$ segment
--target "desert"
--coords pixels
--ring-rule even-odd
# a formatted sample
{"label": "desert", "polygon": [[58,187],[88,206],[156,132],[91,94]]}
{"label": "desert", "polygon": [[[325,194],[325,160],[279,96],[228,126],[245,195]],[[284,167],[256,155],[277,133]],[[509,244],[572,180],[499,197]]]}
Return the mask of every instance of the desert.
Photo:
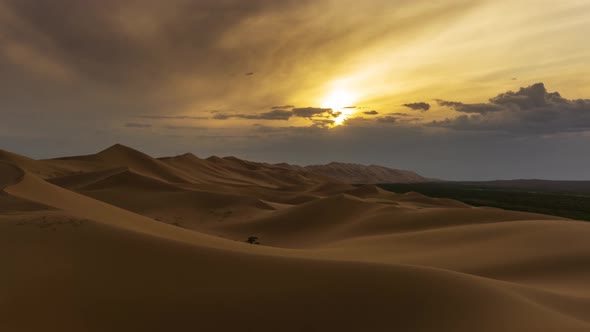
{"label": "desert", "polygon": [[[153,331],[197,329],[209,330],[324,331],[390,330],[391,326],[411,331],[507,331],[540,330],[546,331],[585,330],[590,328],[588,309],[590,305],[590,254],[589,223],[545,215],[472,206],[454,200],[430,198],[417,193],[395,194],[371,185],[355,187],[315,173],[227,158],[201,159],[193,155],[157,159],[120,144],[93,155],[45,160],[35,160],[2,151],[0,164],[2,261],[2,328],[7,331]],[[260,245],[247,243],[248,236],[257,236]]]}
{"label": "desert", "polygon": [[0,0],[0,332],[227,332],[240,331],[285,332],[555,332],[590,332],[590,0]]}

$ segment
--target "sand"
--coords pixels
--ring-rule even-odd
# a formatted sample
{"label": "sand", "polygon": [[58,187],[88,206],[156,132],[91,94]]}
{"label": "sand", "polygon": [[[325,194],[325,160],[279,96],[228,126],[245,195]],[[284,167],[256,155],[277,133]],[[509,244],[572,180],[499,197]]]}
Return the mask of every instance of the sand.
{"label": "sand", "polygon": [[[357,164],[332,162],[324,165],[313,165],[305,166],[305,170],[331,177],[346,183],[359,184],[401,183],[420,183],[439,180],[425,178],[412,171],[393,169],[381,166],[373,165],[366,166]],[[287,168],[291,165],[285,165]]]}
{"label": "sand", "polygon": [[[358,188],[305,171],[226,158],[203,159],[190,155],[156,159],[119,144],[95,155],[45,160],[34,160],[4,151],[0,156],[0,258],[3,268],[0,278],[0,330],[9,331],[407,331],[590,331],[590,224],[551,216],[471,206],[451,200],[430,198],[414,193],[399,195],[368,186]],[[261,245],[244,243],[248,236],[258,236]]]}

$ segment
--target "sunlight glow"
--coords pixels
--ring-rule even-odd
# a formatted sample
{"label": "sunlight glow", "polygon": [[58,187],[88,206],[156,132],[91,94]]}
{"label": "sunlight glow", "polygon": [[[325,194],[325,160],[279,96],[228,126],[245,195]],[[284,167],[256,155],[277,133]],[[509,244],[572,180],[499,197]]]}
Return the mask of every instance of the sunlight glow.
{"label": "sunlight glow", "polygon": [[334,118],[334,125],[340,125],[350,116],[355,113],[354,104],[356,101],[356,95],[350,91],[337,89],[338,90],[334,90],[323,99],[321,106],[324,108],[330,108],[334,111],[341,114]]}

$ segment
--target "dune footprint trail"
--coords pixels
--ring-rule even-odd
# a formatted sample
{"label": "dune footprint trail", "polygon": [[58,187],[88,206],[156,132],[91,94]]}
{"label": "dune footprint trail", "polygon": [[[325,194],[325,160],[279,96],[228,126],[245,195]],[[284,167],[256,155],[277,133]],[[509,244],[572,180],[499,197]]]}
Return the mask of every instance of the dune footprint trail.
{"label": "dune footprint trail", "polygon": [[[116,146],[96,155],[46,160],[0,157],[0,242],[3,246],[0,257],[5,269],[0,276],[0,329],[7,331],[172,331],[184,330],[231,331],[239,330],[292,331],[590,331],[590,268],[590,224],[542,215],[468,206],[454,201],[433,199],[416,194],[402,195],[388,193],[371,186],[356,188],[323,176],[291,168],[222,158],[202,159],[192,156],[155,159],[127,147]],[[258,236],[263,245],[245,244],[247,236]]]}

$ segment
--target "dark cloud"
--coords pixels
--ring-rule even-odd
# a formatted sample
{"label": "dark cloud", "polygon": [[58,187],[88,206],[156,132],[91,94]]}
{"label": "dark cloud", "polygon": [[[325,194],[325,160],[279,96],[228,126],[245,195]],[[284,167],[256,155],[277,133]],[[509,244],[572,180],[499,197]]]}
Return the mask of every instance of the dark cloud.
{"label": "dark cloud", "polygon": [[129,128],[148,128],[152,127],[152,124],[136,123],[129,122],[124,124],[124,127]]}
{"label": "dark cloud", "polygon": [[[510,91],[499,95],[490,99],[490,103],[496,105],[502,105],[507,107],[516,106],[520,109],[525,110],[536,108],[559,106],[569,106],[573,102],[564,98],[557,92],[548,93],[543,83],[537,83],[528,87],[521,88],[516,92]],[[588,102],[588,100],[577,100],[583,102]]]}
{"label": "dark cloud", "polygon": [[[396,113],[389,113],[382,116],[377,117],[373,119],[363,119],[365,123],[368,121],[375,123],[390,124],[395,124],[399,126],[407,125],[411,123],[415,124],[423,119],[419,117],[415,117],[411,114],[395,112]],[[356,123],[361,123],[360,121]]]}
{"label": "dark cloud", "polygon": [[380,113],[374,110],[370,110],[372,111],[367,111],[363,112],[363,114],[370,115],[377,115]]}
{"label": "dark cloud", "polygon": [[325,115],[323,116],[331,115],[333,114],[333,110],[329,108],[328,108],[306,107],[304,108],[295,108],[292,110],[293,116],[307,118],[311,118],[315,116],[316,116]]}
{"label": "dark cloud", "polygon": [[376,121],[380,123],[396,123],[398,119],[397,117],[391,116],[382,116],[384,117],[380,117],[376,118]]}
{"label": "dark cloud", "polygon": [[356,106],[346,106],[348,107],[344,107],[344,109],[355,109],[358,107]]}
{"label": "dark cloud", "polygon": [[424,111],[428,111],[430,108],[431,107],[429,103],[423,102],[418,102],[414,103],[411,103],[403,104],[403,106],[407,107],[414,110]]}
{"label": "dark cloud", "polygon": [[[229,72],[237,72],[247,64],[240,60],[241,54],[218,47],[219,41],[246,18],[289,9],[299,1],[256,0],[245,2],[238,0],[201,0],[197,1],[171,0],[167,2],[106,0],[95,2],[72,0],[40,0],[36,1],[2,0],[3,9],[17,19],[12,22],[11,29],[3,30],[4,36],[11,42],[25,43],[54,62],[63,64],[78,75],[102,83],[141,83],[135,87],[142,89],[151,84],[161,85],[163,80],[169,82],[174,76],[196,73],[207,74],[222,68]],[[63,14],[64,7],[68,9],[68,15]],[[125,84],[126,89],[135,84]]]}
{"label": "dark cloud", "polygon": [[319,119],[317,120],[313,120],[313,124],[316,126],[323,128],[332,126],[335,122],[334,120],[326,119]]}
{"label": "dark cloud", "polygon": [[226,120],[230,119],[234,117],[237,117],[246,116],[242,114],[233,114],[218,113],[220,114],[215,114],[213,117],[213,119],[218,120]]}
{"label": "dark cloud", "polygon": [[264,134],[275,137],[280,136],[286,137],[302,135],[306,136],[311,134],[316,135],[321,135],[327,130],[328,130],[326,126],[320,123],[316,124],[313,124],[309,126],[283,126],[279,127],[273,126],[268,126],[260,124],[253,124],[253,131],[256,133]]}
{"label": "dark cloud", "polygon": [[[329,108],[305,107],[306,108],[292,108],[294,106],[286,105],[288,106],[274,106],[271,111],[258,114],[245,114],[237,113],[239,114],[218,113],[213,116],[213,119],[220,120],[225,120],[233,118],[256,120],[288,120],[292,117],[299,117],[311,119],[315,117],[336,117],[342,113],[337,112],[333,112],[333,110]],[[291,111],[287,109],[292,107]]]}
{"label": "dark cloud", "polygon": [[217,120],[226,120],[232,118],[236,118],[258,120],[288,120],[294,114],[290,111],[279,109],[275,109],[268,112],[257,114],[228,114],[222,113],[216,114],[212,117]]}
{"label": "dark cloud", "polygon": [[360,126],[370,126],[375,124],[375,119],[371,119],[360,116],[352,116],[354,117],[349,117],[344,120],[343,122],[343,126],[349,128]]}
{"label": "dark cloud", "polygon": [[385,126],[389,128],[395,127],[398,128],[410,126],[422,126],[421,122],[424,118],[416,117],[400,116],[395,113],[389,113],[381,116],[365,118],[366,117],[359,117],[359,116],[347,118],[344,122],[344,128],[360,127],[365,128],[373,128]]}
{"label": "dark cloud", "polygon": [[454,108],[464,106],[464,104],[460,102],[450,101],[448,101],[440,99],[436,99],[437,103],[441,106],[452,108]]}
{"label": "dark cloud", "polygon": [[404,123],[408,124],[411,123],[416,124],[420,124],[420,121],[423,121],[423,118],[419,117],[415,117],[413,118],[406,118],[398,119],[400,123]]}
{"label": "dark cloud", "polygon": [[208,128],[206,127],[196,126],[192,126],[174,125],[165,125],[167,126],[163,126],[163,128],[171,130],[205,130]]}
{"label": "dark cloud", "polygon": [[254,119],[273,120],[287,120],[293,115],[292,112],[285,110],[276,110],[276,109],[271,111],[255,115],[254,117],[245,117],[248,119]]}
{"label": "dark cloud", "polygon": [[311,119],[316,117],[333,118],[341,114],[342,113],[336,112],[329,108],[308,107],[302,108],[296,108],[291,105],[287,105],[283,106],[273,106],[271,111],[259,114],[225,113],[216,112],[212,119],[221,120],[225,120],[233,118],[256,120],[288,120],[292,117],[298,117]]}
{"label": "dark cloud", "polygon": [[507,109],[501,105],[498,105],[490,103],[485,103],[465,104],[460,102],[448,101],[437,99],[437,103],[441,106],[443,106],[451,108],[458,112],[467,113],[471,113],[484,114],[492,112],[499,112]]}
{"label": "dark cloud", "polygon": [[441,121],[434,121],[429,125],[462,130],[507,131],[517,134],[546,133],[577,132],[590,130],[590,100],[584,99],[571,100],[564,98],[557,92],[548,93],[543,83],[538,83],[531,86],[522,88],[516,92],[510,91],[491,98],[488,103],[476,104],[463,104],[459,102],[448,102],[442,101],[442,105],[451,107],[460,112],[477,114],[463,115]]}
{"label": "dark cloud", "polygon": [[140,115],[134,117],[141,118],[155,120],[202,120],[207,119],[210,117],[198,116],[176,116],[156,115]]}

